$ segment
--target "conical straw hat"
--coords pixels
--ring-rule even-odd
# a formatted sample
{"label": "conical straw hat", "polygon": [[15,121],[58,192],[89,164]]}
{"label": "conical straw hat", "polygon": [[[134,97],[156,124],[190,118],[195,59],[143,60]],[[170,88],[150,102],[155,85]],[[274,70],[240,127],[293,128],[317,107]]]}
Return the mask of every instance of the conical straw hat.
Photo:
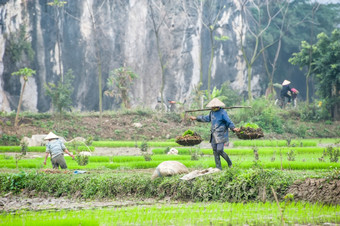
{"label": "conical straw hat", "polygon": [[218,99],[217,98],[213,98],[206,106],[207,108],[218,107],[225,107],[225,104]]}
{"label": "conical straw hat", "polygon": [[45,140],[56,139],[60,138],[52,132],[50,132],[44,139]]}
{"label": "conical straw hat", "polygon": [[281,84],[284,85],[289,85],[291,82],[287,80],[283,80],[285,81]]}

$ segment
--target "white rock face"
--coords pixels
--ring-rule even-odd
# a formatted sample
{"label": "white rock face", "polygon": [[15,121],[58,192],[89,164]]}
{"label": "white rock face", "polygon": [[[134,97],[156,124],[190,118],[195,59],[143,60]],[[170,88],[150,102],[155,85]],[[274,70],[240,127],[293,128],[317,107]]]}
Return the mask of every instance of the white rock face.
{"label": "white rock face", "polygon": [[168,155],[178,155],[178,150],[174,148],[171,148],[167,154]]}
{"label": "white rock face", "polygon": [[[193,89],[197,86],[202,72],[203,80],[203,89],[207,89],[207,68],[209,64],[211,48],[210,44],[209,33],[203,25],[201,20],[207,15],[202,15],[202,9],[194,10],[195,6],[191,0],[175,1],[170,1],[165,6],[163,1],[157,1],[150,7],[148,0],[116,1],[68,1],[64,8],[68,13],[61,13],[60,19],[52,18],[55,10],[43,1],[30,1],[8,0],[0,6],[0,17],[2,24],[0,31],[0,109],[7,111],[14,110],[18,100],[17,84],[13,85],[10,81],[10,74],[16,65],[4,65],[4,62],[9,61],[10,56],[5,56],[5,48],[8,43],[8,34],[18,32],[20,25],[27,25],[27,36],[34,48],[35,56],[33,64],[37,72],[35,76],[31,78],[26,88],[23,104],[23,110],[32,111],[49,111],[51,107],[51,100],[45,95],[44,84],[50,82],[57,84],[61,76],[60,69],[66,73],[67,69],[72,69],[75,76],[73,99],[73,108],[80,110],[98,110],[99,93],[98,88],[98,54],[100,52],[103,93],[107,88],[106,81],[111,71],[124,65],[131,68],[138,76],[129,94],[132,106],[154,107],[163,82],[164,82],[164,101],[170,99],[189,104]],[[242,19],[239,1],[226,1],[227,6],[220,19],[217,23],[219,27],[214,35],[222,35],[230,37],[228,41],[215,41],[215,51],[212,68],[212,87],[219,86],[226,81],[232,81],[232,87],[240,92],[247,91],[246,80],[246,67],[239,48],[240,34],[245,34],[245,28],[240,26]],[[119,101],[103,96],[103,110],[119,108]],[[252,87],[255,96],[259,93],[261,78],[258,74],[252,76]],[[57,28],[60,29],[60,46],[57,42]],[[92,23],[91,13],[95,16],[95,24]],[[164,67],[162,72],[161,61]]]}

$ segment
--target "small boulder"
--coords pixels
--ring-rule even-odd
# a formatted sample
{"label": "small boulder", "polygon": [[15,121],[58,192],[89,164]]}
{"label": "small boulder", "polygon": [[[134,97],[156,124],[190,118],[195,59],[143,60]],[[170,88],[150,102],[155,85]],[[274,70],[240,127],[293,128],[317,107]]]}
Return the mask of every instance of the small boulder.
{"label": "small boulder", "polygon": [[167,155],[178,155],[178,150],[174,148],[171,148],[169,152],[168,151]]}
{"label": "small boulder", "polygon": [[181,163],[177,161],[164,161],[158,165],[151,178],[153,179],[151,180],[158,178],[156,177],[171,176],[179,174],[187,173],[189,172],[186,166]]}
{"label": "small boulder", "polygon": [[[46,134],[38,134],[36,135],[32,135],[32,137],[31,138],[25,137],[22,138],[21,142],[25,142],[26,143],[28,147],[37,146],[45,146],[48,141],[44,140],[44,138],[48,135]],[[64,138],[59,136],[59,139],[63,142],[65,142],[65,140]]]}
{"label": "small boulder", "polygon": [[141,123],[137,122],[138,123],[133,123],[133,126],[136,128],[141,128],[143,125]]}

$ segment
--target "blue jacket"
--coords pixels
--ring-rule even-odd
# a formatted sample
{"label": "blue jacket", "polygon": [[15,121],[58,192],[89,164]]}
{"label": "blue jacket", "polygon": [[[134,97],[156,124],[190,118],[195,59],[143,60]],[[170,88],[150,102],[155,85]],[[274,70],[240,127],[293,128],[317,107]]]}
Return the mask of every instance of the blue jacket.
{"label": "blue jacket", "polygon": [[208,114],[210,115],[202,116],[197,116],[196,120],[200,122],[211,122],[211,135],[210,142],[213,143],[223,143],[228,142],[228,128],[233,129],[235,128],[235,126],[229,117],[226,111],[225,110],[220,108],[220,110],[216,111],[212,111]]}

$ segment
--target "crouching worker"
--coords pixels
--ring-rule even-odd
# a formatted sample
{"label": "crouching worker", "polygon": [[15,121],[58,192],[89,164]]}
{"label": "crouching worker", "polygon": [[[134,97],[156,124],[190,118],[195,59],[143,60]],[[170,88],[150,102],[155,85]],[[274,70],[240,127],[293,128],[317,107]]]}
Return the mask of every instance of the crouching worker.
{"label": "crouching worker", "polygon": [[48,140],[48,142],[46,145],[46,152],[44,164],[45,166],[46,164],[47,159],[50,153],[51,157],[51,162],[54,170],[55,169],[59,169],[59,165],[61,169],[67,169],[67,166],[64,157],[64,152],[71,156],[73,160],[75,159],[74,155],[68,151],[64,144],[59,138],[58,136],[51,132],[43,139]]}
{"label": "crouching worker", "polygon": [[209,115],[203,116],[196,116],[198,117],[191,116],[190,119],[192,120],[196,120],[199,122],[211,122],[211,134],[210,141],[213,151],[215,160],[216,168],[222,170],[220,156],[224,158],[228,164],[229,167],[232,167],[232,163],[229,157],[224,151],[224,143],[228,142],[228,127],[234,132],[241,130],[235,127],[233,123],[230,119],[226,111],[221,107],[225,107],[225,104],[216,98],[212,99],[206,107],[211,109]]}

